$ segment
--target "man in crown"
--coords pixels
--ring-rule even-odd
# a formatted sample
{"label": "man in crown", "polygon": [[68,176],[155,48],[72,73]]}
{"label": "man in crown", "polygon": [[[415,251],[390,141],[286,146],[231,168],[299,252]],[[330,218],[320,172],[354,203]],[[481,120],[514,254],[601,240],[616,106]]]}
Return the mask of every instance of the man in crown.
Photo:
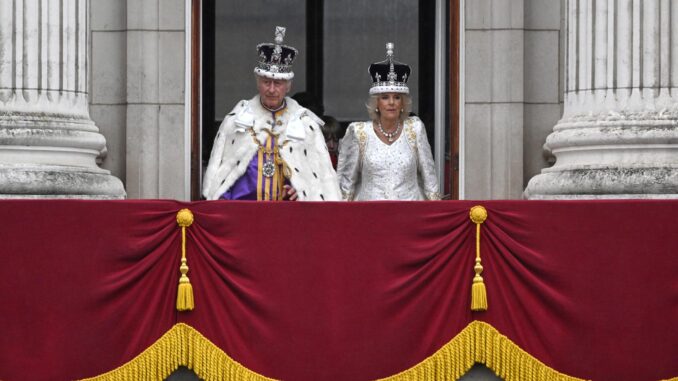
{"label": "man in crown", "polygon": [[330,161],[321,128],[323,122],[314,114],[286,95],[290,91],[293,77],[292,64],[298,53],[297,49],[283,44],[285,27],[276,27],[274,43],[258,44],[259,60],[254,70],[258,93],[253,99],[240,101],[231,112],[227,114],[217,133],[203,182],[203,196],[209,200],[223,199],[232,200],[291,200],[328,201],[341,199],[335,172]]}

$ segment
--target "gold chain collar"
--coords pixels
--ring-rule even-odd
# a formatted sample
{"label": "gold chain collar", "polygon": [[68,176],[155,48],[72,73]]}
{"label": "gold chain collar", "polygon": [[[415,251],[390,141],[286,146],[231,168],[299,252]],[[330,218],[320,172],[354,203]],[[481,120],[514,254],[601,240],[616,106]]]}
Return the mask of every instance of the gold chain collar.
{"label": "gold chain collar", "polygon": [[276,140],[276,145],[272,149],[268,148],[261,144],[257,137],[253,127],[250,127],[248,130],[255,144],[259,147],[259,151],[269,155],[273,153],[273,160],[276,165],[281,167],[283,176],[287,178],[291,178],[291,170],[287,164],[280,155],[280,149],[284,147],[288,142],[287,141],[280,143],[279,138],[280,134],[276,134],[266,129],[264,130],[268,135]]}

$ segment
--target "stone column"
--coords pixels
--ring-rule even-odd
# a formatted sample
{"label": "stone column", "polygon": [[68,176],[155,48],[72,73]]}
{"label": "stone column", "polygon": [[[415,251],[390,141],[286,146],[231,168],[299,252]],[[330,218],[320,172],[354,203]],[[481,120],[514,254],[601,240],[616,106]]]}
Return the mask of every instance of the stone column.
{"label": "stone column", "polygon": [[88,0],[1,0],[0,5],[0,198],[83,198],[116,199],[126,197],[121,181],[97,166],[97,159],[106,153],[106,143],[88,113],[87,54],[88,43],[87,38]]}
{"label": "stone column", "polygon": [[563,116],[547,139],[545,146],[557,159],[555,165],[531,179],[524,194],[529,199],[602,198],[678,198],[678,4],[673,0],[567,0],[567,54],[565,102]]}
{"label": "stone column", "polygon": [[488,1],[464,0],[461,9],[464,13],[464,51],[461,58],[465,60],[464,85],[464,125],[460,133],[462,144],[460,176],[461,185],[460,196],[466,199],[511,199],[520,198],[524,187],[523,164],[525,81],[531,79],[525,65],[525,6],[531,1],[517,0],[494,0]]}

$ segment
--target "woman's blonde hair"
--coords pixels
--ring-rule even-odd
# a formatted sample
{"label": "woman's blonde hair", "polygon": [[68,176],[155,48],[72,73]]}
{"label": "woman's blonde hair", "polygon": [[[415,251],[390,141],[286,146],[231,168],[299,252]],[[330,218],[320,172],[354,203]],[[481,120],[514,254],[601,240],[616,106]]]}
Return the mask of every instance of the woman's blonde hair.
{"label": "woman's blonde hair", "polygon": [[[377,105],[378,99],[381,94],[373,94],[375,95],[370,95],[365,105],[367,109],[370,120],[375,121],[379,120],[379,114],[377,110]],[[401,112],[399,119],[402,123],[409,116],[412,109],[412,102],[411,98],[409,94],[400,93],[403,105],[403,112]]]}

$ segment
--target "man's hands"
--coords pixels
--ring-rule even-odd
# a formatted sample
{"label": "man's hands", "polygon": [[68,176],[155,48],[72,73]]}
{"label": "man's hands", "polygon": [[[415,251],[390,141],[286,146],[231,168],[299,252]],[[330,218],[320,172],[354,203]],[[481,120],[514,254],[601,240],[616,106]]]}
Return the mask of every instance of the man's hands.
{"label": "man's hands", "polygon": [[290,185],[284,185],[283,188],[283,200],[290,201],[296,201],[298,197],[296,189],[294,188]]}

